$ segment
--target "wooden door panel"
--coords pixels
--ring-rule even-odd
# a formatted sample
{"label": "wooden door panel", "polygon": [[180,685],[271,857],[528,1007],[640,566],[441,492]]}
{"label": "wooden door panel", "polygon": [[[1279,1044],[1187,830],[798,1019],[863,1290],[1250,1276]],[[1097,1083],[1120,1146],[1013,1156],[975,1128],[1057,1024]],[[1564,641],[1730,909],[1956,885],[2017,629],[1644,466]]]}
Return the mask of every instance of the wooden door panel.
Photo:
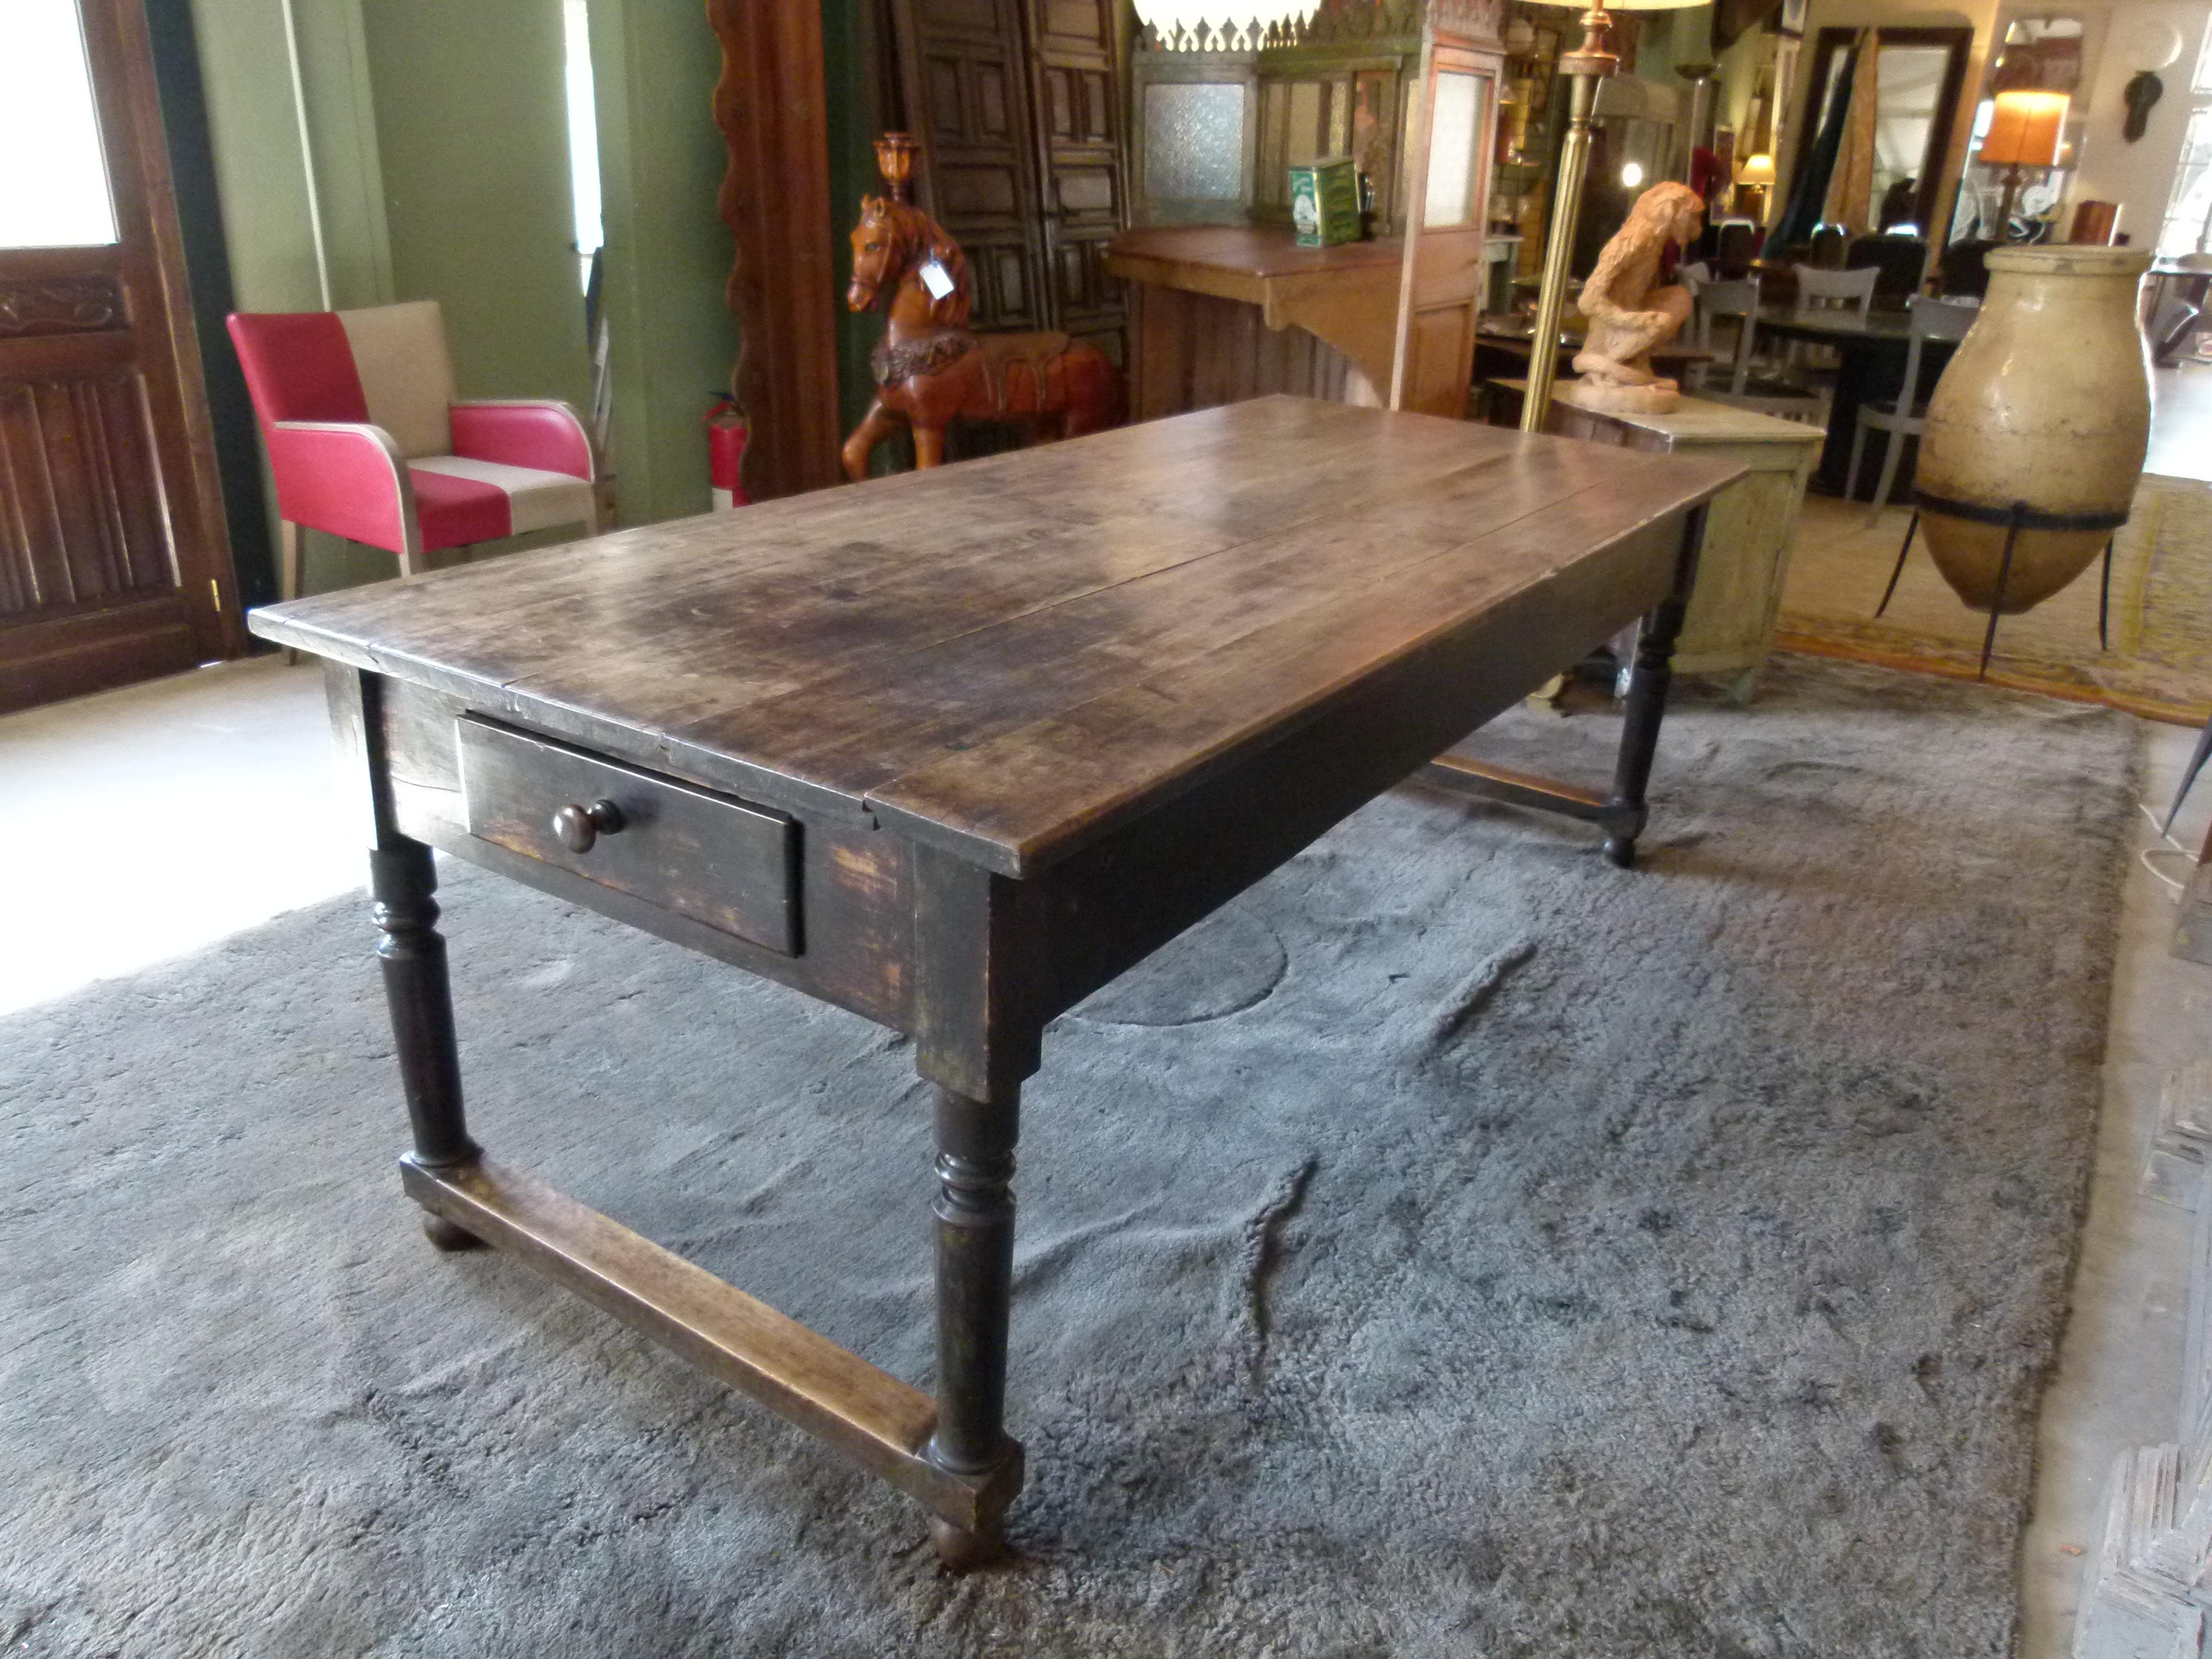
{"label": "wooden door panel", "polygon": [[1412,319],[1407,386],[1402,406],[1410,410],[1455,418],[1466,417],[1474,341],[1471,310],[1466,304],[1449,304],[1416,312]]}
{"label": "wooden door panel", "polygon": [[1031,118],[1016,0],[900,0],[893,10],[908,113],[923,149],[916,175],[920,200],[966,252],[976,283],[970,325],[979,330],[1031,329],[1042,325],[1044,249],[1036,216],[1037,185],[1030,137]]}
{"label": "wooden door panel", "polygon": [[966,251],[977,289],[970,324],[980,331],[1060,329],[1087,340],[1109,341],[1114,362],[1127,361],[1127,312],[1122,284],[1103,271],[1103,244],[1124,224],[1126,184],[1119,140],[1114,0],[891,0],[903,100],[923,149],[916,175],[920,200]]}
{"label": "wooden door panel", "polygon": [[[1394,407],[1463,418],[1470,395],[1475,327],[1483,293],[1489,211],[1488,181],[1494,151],[1504,54],[1493,40],[1444,33],[1440,23],[1428,39],[1422,67],[1420,115],[1409,127],[1406,233],[1389,404]],[[1472,107],[1462,105],[1466,125],[1451,137],[1437,113],[1441,76],[1472,88]],[[1431,222],[1431,167],[1449,167],[1438,202],[1439,222]],[[1439,6],[1436,15],[1455,15],[1468,9]]]}
{"label": "wooden door panel", "polygon": [[33,380],[0,379],[0,478],[5,478],[10,510],[0,527],[0,623],[131,597],[145,590],[173,588],[178,583],[157,500],[146,482],[158,476],[147,430],[143,385],[134,373],[113,372]]}
{"label": "wooden door panel", "polygon": [[1097,0],[1041,0],[1038,15],[1038,38],[1047,51],[1074,51],[1109,56],[1115,48],[1110,9]]}
{"label": "wooden door panel", "polygon": [[925,61],[922,72],[927,100],[927,126],[933,137],[939,143],[963,143],[973,137],[961,59],[954,57],[932,56]]}
{"label": "wooden door panel", "polygon": [[230,570],[143,13],[132,0],[80,0],[83,36],[113,210],[115,241],[83,246],[0,248],[0,709],[21,707],[172,672],[241,650]]}
{"label": "wooden door panel", "polygon": [[[1121,283],[1103,270],[1103,243],[1123,226],[1126,217],[1125,164],[1116,140],[1114,13],[1112,0],[1026,0],[1039,120],[1036,143],[1044,185],[1042,204],[1047,262],[1055,275],[1051,325],[1094,343],[1127,332],[1128,308]],[[1127,361],[1126,337],[1105,350],[1116,364]]]}

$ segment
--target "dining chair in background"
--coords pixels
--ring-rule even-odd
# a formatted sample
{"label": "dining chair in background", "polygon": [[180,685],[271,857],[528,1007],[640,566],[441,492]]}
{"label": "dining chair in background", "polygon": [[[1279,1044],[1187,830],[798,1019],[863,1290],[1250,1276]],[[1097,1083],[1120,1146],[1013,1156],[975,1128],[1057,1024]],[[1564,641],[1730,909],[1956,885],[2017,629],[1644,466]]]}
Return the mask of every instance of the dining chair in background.
{"label": "dining chair in background", "polygon": [[[1828,269],[1802,264],[1792,267],[1796,289],[1796,306],[1799,310],[1855,313],[1862,319],[1867,318],[1881,272],[1871,266],[1851,270]],[[1779,377],[1826,401],[1832,401],[1841,359],[1835,351],[1825,346],[1792,340],[1784,351]]]}
{"label": "dining chair in background", "polygon": [[1925,426],[1926,404],[1917,397],[1923,345],[1929,341],[1956,343],[1963,339],[1978,313],[1978,308],[1918,296],[1911,301],[1908,342],[1899,391],[1894,398],[1867,400],[1859,406],[1844,492],[1846,501],[1854,496],[1869,432],[1884,434],[1883,458],[1868,524],[1873,526],[1890,496],[1905,437],[1919,438]]}
{"label": "dining chair in background", "polygon": [[1827,270],[1801,264],[1794,268],[1799,307],[1808,309],[1841,308],[1867,314],[1882,272],[1873,265],[1849,270]]}
{"label": "dining chair in background", "polygon": [[[1697,346],[1713,356],[1693,372],[1699,395],[1732,406],[1808,424],[1825,425],[1826,406],[1819,397],[1794,384],[1779,380],[1754,363],[1760,288],[1755,280],[1705,283],[1696,291],[1694,319]],[[1707,389],[1704,383],[1719,361],[1714,344],[1717,323],[1733,322],[1735,327],[1735,345],[1727,362],[1728,383],[1725,389]]]}
{"label": "dining chair in background", "polygon": [[1851,242],[1846,258],[1847,268],[1853,270],[1872,268],[1878,273],[1873,301],[1877,308],[1903,310],[1909,300],[1923,292],[1930,258],[1930,244],[1922,238],[1887,234],[1859,236]]}

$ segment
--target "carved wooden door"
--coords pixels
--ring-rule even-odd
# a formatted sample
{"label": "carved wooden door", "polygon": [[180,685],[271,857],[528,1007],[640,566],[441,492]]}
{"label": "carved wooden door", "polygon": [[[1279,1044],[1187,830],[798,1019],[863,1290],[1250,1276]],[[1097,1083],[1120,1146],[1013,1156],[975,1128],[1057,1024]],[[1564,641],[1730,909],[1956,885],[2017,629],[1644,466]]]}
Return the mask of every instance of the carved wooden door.
{"label": "carved wooden door", "polygon": [[892,9],[904,118],[923,145],[915,179],[919,201],[963,246],[977,286],[971,325],[981,331],[1062,329],[1103,349],[1116,365],[1127,362],[1127,307],[1121,282],[1104,272],[1105,245],[1123,225],[1125,183],[1120,140],[1121,104],[1115,66],[1115,0],[895,0]]}
{"label": "carved wooden door", "polygon": [[916,180],[921,204],[960,244],[968,258],[976,289],[970,323],[980,330],[1036,330],[1047,325],[1043,244],[1037,213],[1036,155],[1019,9],[1024,0],[902,0],[894,9],[906,115],[924,147]]}
{"label": "carved wooden door", "polygon": [[1125,222],[1124,176],[1121,142],[1121,105],[1116,77],[1113,0],[1029,0],[1030,37],[1041,175],[1043,254],[1050,279],[1048,322],[1101,349],[1116,366],[1127,365],[1127,302],[1121,282],[1104,270],[1107,244]]}
{"label": "carved wooden door", "polygon": [[15,149],[12,187],[0,200],[0,709],[19,708],[179,670],[242,650],[143,11],[130,0],[23,0],[11,10],[0,96],[15,112],[0,121],[39,126],[38,150]]}
{"label": "carved wooden door", "polygon": [[1410,155],[1401,298],[1389,406],[1458,418],[1465,416],[1470,388],[1476,327],[1486,272],[1485,255],[1503,53],[1490,34],[1448,31],[1438,20],[1474,11],[1486,21],[1492,8],[1463,3],[1431,5],[1431,34],[1425,45],[1416,118],[1408,123]]}

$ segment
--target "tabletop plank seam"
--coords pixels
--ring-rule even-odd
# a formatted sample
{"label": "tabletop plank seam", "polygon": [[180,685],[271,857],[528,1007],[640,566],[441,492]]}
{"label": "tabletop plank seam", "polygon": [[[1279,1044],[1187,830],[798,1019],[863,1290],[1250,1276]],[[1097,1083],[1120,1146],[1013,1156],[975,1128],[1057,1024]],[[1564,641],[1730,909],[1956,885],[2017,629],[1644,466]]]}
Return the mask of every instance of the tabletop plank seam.
{"label": "tabletop plank seam", "polygon": [[[1319,686],[1301,702],[1279,708],[1270,718],[1225,729],[1205,749],[1192,752],[1177,769],[1152,779],[1146,797],[1201,777],[1212,758],[1266,738],[1271,742],[1292,734],[1344,690],[1342,684]],[[892,797],[902,784],[933,769],[935,761],[886,780],[864,794],[861,802],[879,821],[934,833],[930,838],[945,846],[948,830],[970,851],[1013,860],[1012,873],[1024,873],[1038,849],[1029,843],[1011,847],[976,831],[956,830],[900,805]],[[1039,727],[1072,721],[1081,713],[1191,665],[1188,662],[1164,667],[1046,714],[993,738],[993,745],[1012,743]],[[1444,616],[1372,660],[1372,666],[1383,671],[1411,658],[1468,620],[1464,611]],[[1741,474],[1743,468],[1732,468],[1702,494],[1645,514],[1607,540],[1605,547],[1615,546],[1705,499]],[[1484,604],[1502,605],[1557,579],[1591,550],[1583,547],[1575,559],[1550,562],[1486,596]],[[1531,514],[1488,529],[1473,541],[1460,541],[1389,572],[1389,580],[1399,580],[1501,534]],[[1307,621],[1328,600],[1318,599],[1228,642],[1231,646]],[[1088,822],[1110,816],[1121,802],[1098,803]],[[1571,501],[1589,494],[1595,484],[1565,499]]]}

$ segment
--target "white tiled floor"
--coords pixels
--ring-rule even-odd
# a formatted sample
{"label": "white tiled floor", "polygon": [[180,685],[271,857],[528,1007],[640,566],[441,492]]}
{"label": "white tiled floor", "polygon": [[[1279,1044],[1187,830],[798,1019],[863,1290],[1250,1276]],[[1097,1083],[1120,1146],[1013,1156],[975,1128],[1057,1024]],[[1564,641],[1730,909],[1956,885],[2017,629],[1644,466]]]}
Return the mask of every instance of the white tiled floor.
{"label": "white tiled floor", "polygon": [[[0,720],[0,867],[29,875],[9,887],[10,919],[28,946],[0,952],[0,1013],[189,951],[280,913],[362,885],[365,860],[334,758],[318,670],[265,657]],[[2170,957],[2173,891],[2139,863],[2127,884],[2096,1170],[2072,1320],[2039,1430],[2037,1517],[2023,1544],[2021,1659],[2063,1659],[2087,1548],[2094,1542],[2105,1475],[2121,1447],[2173,1438],[2186,1297],[2191,1217],[2138,1189],[2143,1159],[2166,1079],[2212,1048],[2212,970]],[[2193,739],[2179,727],[2148,726],[2147,795],[2161,811]],[[2212,806],[2210,778],[2175,832],[2186,847],[2200,845]],[[2172,856],[2160,862],[2169,876],[2185,868]],[[2159,845],[2147,822],[2142,845]]]}
{"label": "white tiled floor", "polygon": [[0,952],[0,1013],[193,950],[250,925],[364,883],[363,840],[346,820],[319,668],[265,656],[0,719],[0,867],[8,870],[10,923],[28,946]]}
{"label": "white tiled floor", "polygon": [[[2142,820],[2137,842],[2151,854],[2151,868],[2138,859],[2124,893],[2105,1068],[2105,1102],[2069,1324],[2039,1425],[2036,1511],[2021,1550],[2021,1632],[2017,1659],[2062,1659],[2069,1653],[2084,1569],[2101,1528],[2106,1480],[2121,1449],[2177,1439],[2194,1215],[2142,1189],[2146,1153],[2159,1122],[2160,1096],[2175,1073],[2212,1052],[2212,968],[2172,957],[2177,896],[2166,879],[2185,876],[2190,866]],[[2162,817],[2195,736],[2179,726],[2146,725],[2145,794]],[[2172,836],[2192,852],[2203,845],[2212,808],[2212,775],[2200,781]]]}

